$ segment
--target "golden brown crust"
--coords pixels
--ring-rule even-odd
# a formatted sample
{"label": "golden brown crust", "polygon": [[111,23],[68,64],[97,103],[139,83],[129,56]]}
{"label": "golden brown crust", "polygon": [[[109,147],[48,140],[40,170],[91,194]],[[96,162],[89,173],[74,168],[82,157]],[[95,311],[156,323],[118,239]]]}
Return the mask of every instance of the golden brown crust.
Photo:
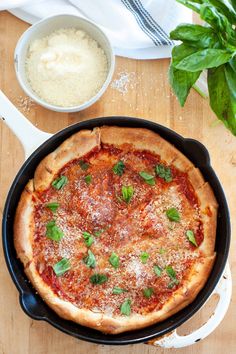
{"label": "golden brown crust", "polygon": [[190,273],[184,281],[183,285],[173,293],[169,299],[164,305],[161,310],[144,315],[133,314],[129,317],[123,316],[117,316],[113,317],[105,314],[92,312],[92,311],[78,308],[69,302],[62,300],[56,295],[53,292],[49,286],[44,283],[36,270],[33,262],[24,270],[32,283],[46,303],[61,317],[68,320],[71,320],[82,325],[93,328],[108,334],[117,334],[125,331],[138,329],[146,327],[158,322],[162,321],[176,313],[192,302],[205,284],[212,268],[215,257],[214,255],[206,258],[200,258],[196,264],[192,268]]}
{"label": "golden brown crust", "polygon": [[22,194],[16,210],[14,225],[14,243],[16,251],[18,256],[21,260],[25,267],[32,259],[32,250],[33,228],[33,205],[32,196],[34,191],[33,180],[30,180],[26,186]]}
{"label": "golden brown crust", "polygon": [[[14,227],[14,241],[17,254],[25,266],[25,271],[35,288],[50,307],[61,317],[98,330],[106,333],[115,334],[148,326],[161,321],[174,314],[192,302],[204,285],[212,268],[215,259],[214,250],[216,232],[217,212],[218,205],[210,185],[205,182],[199,170],[180,152],[157,134],[146,129],[113,127],[95,128],[93,131],[85,130],[79,132],[70,137],[53,152],[41,161],[35,172],[34,180],[30,180],[23,192],[16,211]],[[129,317],[125,316],[115,316],[97,313],[84,309],[80,309],[68,302],[59,298],[42,279],[36,269],[32,253],[32,241],[34,229],[33,220],[33,202],[32,197],[35,191],[41,191],[48,188],[54,177],[63,166],[70,161],[80,157],[97,147],[100,147],[100,143],[113,145],[117,147],[127,146],[139,150],[146,150],[161,156],[161,160],[173,165],[182,171],[187,173],[190,181],[199,199],[204,231],[204,240],[199,248],[204,258],[200,258],[198,263],[193,266],[189,275],[184,281],[183,285],[173,293],[161,310],[144,315],[133,314]]]}
{"label": "golden brown crust", "polygon": [[70,161],[79,158],[94,149],[100,146],[100,131],[98,127],[93,130],[82,130],[76,133],[66,140],[54,151],[43,159],[40,163],[36,169],[34,177],[34,186],[36,191],[41,191],[48,188],[54,177],[62,167]]}
{"label": "golden brown crust", "polygon": [[215,246],[216,231],[217,223],[217,216],[218,204],[211,187],[208,183],[204,183],[204,185],[198,189],[196,191],[197,196],[200,203],[200,208],[203,225],[204,233],[204,239],[202,243],[199,248],[206,256],[213,254]]}

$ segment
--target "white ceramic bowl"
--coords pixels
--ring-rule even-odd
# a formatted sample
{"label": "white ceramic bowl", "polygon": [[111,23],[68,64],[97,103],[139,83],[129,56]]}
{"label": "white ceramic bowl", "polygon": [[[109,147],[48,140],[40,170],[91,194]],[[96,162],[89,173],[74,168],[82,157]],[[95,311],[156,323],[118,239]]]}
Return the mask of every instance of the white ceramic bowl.
{"label": "white ceramic bowl", "polygon": [[[75,112],[80,111],[90,106],[100,98],[107,88],[112,78],[115,64],[115,57],[109,40],[105,33],[95,24],[88,20],[74,15],[66,14],[64,15],[57,15],[45,18],[33,25],[23,33],[18,42],[15,49],[14,58],[16,75],[20,85],[26,94],[39,104],[49,109],[60,112]],[[108,63],[108,71],[106,79],[101,88],[97,93],[97,94],[82,104],[75,106],[64,107],[51,104],[40,98],[32,89],[27,79],[25,71],[25,65],[28,48],[31,42],[37,39],[50,35],[52,32],[61,28],[73,28],[71,27],[83,30],[89,34],[93,39],[97,41],[100,46],[104,51],[107,57]]]}

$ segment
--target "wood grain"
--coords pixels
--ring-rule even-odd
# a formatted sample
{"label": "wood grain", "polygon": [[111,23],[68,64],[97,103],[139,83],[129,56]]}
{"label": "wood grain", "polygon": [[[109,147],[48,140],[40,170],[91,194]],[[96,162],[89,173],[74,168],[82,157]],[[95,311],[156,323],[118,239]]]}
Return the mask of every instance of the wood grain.
{"label": "wood grain", "polygon": [[[100,101],[81,113],[65,114],[49,111],[35,104],[23,109],[21,102],[25,95],[20,88],[16,79],[13,66],[13,53],[18,38],[29,25],[4,12],[0,12],[0,88],[25,115],[32,122],[40,129],[53,133],[73,123],[99,116],[122,115],[141,117],[160,123],[187,137],[195,138],[203,143],[209,150],[213,167],[218,175],[225,190],[231,212],[232,228],[232,242],[230,258],[231,269],[234,277],[236,272],[235,232],[236,228],[236,140],[216,118],[209,108],[207,101],[202,99],[196,92],[192,91],[184,108],[181,109],[169,86],[167,76],[169,60],[158,60],[142,61],[117,58],[116,71],[113,78],[113,82],[119,77],[119,73],[124,72],[131,73],[131,80],[128,92],[123,94],[110,86]],[[1,248],[0,267],[0,354],[37,354],[54,353],[118,354],[122,349],[118,347],[100,346],[77,340],[60,332],[46,323],[34,321],[27,317],[20,308],[17,291],[10,277],[5,264]],[[121,352],[138,354],[167,353],[195,353],[204,354],[210,352],[217,354],[227,351],[227,354],[235,353],[236,341],[236,295],[234,290],[230,308],[222,323],[209,337],[193,346],[179,350],[170,349],[166,350],[142,344],[123,347]],[[22,147],[10,130],[1,121],[0,126],[0,196],[0,211],[2,215],[6,195],[13,179],[24,159]],[[195,328],[206,320],[206,315],[209,305],[202,310],[188,323],[181,327],[181,333],[187,333],[191,328]]]}

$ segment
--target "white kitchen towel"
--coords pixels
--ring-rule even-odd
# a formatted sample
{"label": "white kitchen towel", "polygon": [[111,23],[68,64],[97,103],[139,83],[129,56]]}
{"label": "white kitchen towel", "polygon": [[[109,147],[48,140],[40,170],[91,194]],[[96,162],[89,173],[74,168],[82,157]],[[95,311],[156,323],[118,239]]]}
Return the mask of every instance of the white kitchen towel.
{"label": "white kitchen towel", "polygon": [[170,55],[173,43],[168,36],[170,31],[176,27],[179,23],[192,21],[192,12],[174,0],[0,0],[0,10],[7,9],[12,13],[26,22],[33,23],[45,17],[62,13],[67,13],[79,15],[87,18],[98,24],[106,33],[110,39],[116,54],[122,56],[140,59],[148,59],[169,57]]}

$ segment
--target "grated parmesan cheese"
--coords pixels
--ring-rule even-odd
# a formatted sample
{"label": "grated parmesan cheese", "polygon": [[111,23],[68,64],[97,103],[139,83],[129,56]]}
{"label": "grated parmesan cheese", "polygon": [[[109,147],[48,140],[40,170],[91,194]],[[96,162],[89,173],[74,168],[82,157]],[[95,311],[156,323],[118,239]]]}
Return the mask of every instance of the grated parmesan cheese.
{"label": "grated parmesan cheese", "polygon": [[35,40],[30,45],[26,62],[26,75],[33,90],[42,99],[49,103],[60,106],[75,106],[84,103],[96,94],[102,86],[106,78],[108,69],[107,59],[103,49],[99,47],[98,43],[82,30],[78,30],[74,28],[68,28],[64,29],[60,29],[43,38]]}

